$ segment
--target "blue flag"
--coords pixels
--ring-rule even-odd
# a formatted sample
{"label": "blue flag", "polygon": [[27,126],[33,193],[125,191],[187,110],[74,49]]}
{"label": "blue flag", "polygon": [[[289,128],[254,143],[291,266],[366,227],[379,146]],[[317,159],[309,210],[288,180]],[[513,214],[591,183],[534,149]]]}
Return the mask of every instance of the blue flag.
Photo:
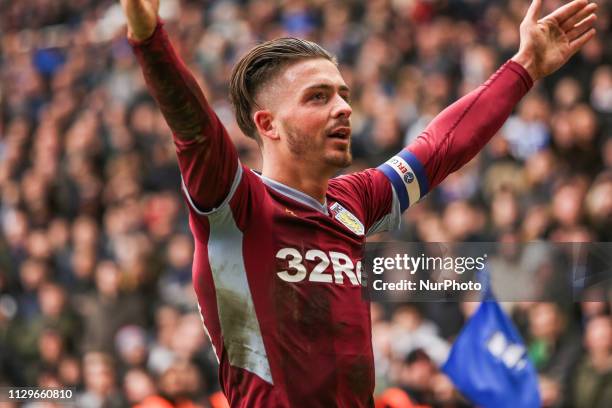
{"label": "blue flag", "polygon": [[489,284],[484,284],[485,298],[475,313],[466,324],[457,338],[442,369],[465,396],[475,404],[484,408],[537,408],[541,407],[537,373],[528,358],[524,344],[512,322],[489,291]]}

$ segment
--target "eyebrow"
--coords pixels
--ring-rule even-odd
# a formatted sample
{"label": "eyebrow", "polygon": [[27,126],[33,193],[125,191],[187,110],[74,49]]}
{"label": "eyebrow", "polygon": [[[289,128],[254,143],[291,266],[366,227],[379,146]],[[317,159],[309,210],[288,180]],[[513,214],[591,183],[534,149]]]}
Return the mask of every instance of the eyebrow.
{"label": "eyebrow", "polygon": [[[316,89],[333,90],[335,87],[329,84],[323,83],[319,83],[321,84],[317,84],[307,87],[304,91],[308,91]],[[350,93],[350,88],[346,85],[340,85],[337,89],[341,92],[345,92]]]}

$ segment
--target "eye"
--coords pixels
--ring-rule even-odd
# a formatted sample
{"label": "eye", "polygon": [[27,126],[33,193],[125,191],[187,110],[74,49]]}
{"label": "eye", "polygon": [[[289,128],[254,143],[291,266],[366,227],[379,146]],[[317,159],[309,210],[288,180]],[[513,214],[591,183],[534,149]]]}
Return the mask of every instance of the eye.
{"label": "eye", "polygon": [[310,99],[317,102],[326,102],[327,100],[327,95],[323,92],[317,92],[313,94]]}

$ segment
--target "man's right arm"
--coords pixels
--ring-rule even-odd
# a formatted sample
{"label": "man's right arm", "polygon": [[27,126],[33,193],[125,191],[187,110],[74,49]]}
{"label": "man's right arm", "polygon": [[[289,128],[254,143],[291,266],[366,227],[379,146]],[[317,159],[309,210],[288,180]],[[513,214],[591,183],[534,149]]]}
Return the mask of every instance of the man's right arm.
{"label": "man's right arm", "polygon": [[180,169],[187,192],[199,210],[208,211],[219,206],[228,196],[238,169],[238,155],[224,127],[210,106],[195,79],[175,52],[157,15],[157,0],[121,0],[128,19],[128,37],[140,64],[148,87],[173,133]]}

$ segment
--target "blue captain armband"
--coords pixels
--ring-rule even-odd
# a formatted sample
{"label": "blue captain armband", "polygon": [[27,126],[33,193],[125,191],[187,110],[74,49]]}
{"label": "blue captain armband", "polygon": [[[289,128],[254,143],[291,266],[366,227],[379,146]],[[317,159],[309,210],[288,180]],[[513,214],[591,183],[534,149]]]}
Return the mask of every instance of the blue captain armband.
{"label": "blue captain armband", "polygon": [[419,201],[419,199],[426,195],[429,187],[424,168],[417,158],[411,152],[403,150],[378,167],[378,170],[382,171],[391,182],[397,194],[400,204],[400,208],[402,212],[412,205]]}

